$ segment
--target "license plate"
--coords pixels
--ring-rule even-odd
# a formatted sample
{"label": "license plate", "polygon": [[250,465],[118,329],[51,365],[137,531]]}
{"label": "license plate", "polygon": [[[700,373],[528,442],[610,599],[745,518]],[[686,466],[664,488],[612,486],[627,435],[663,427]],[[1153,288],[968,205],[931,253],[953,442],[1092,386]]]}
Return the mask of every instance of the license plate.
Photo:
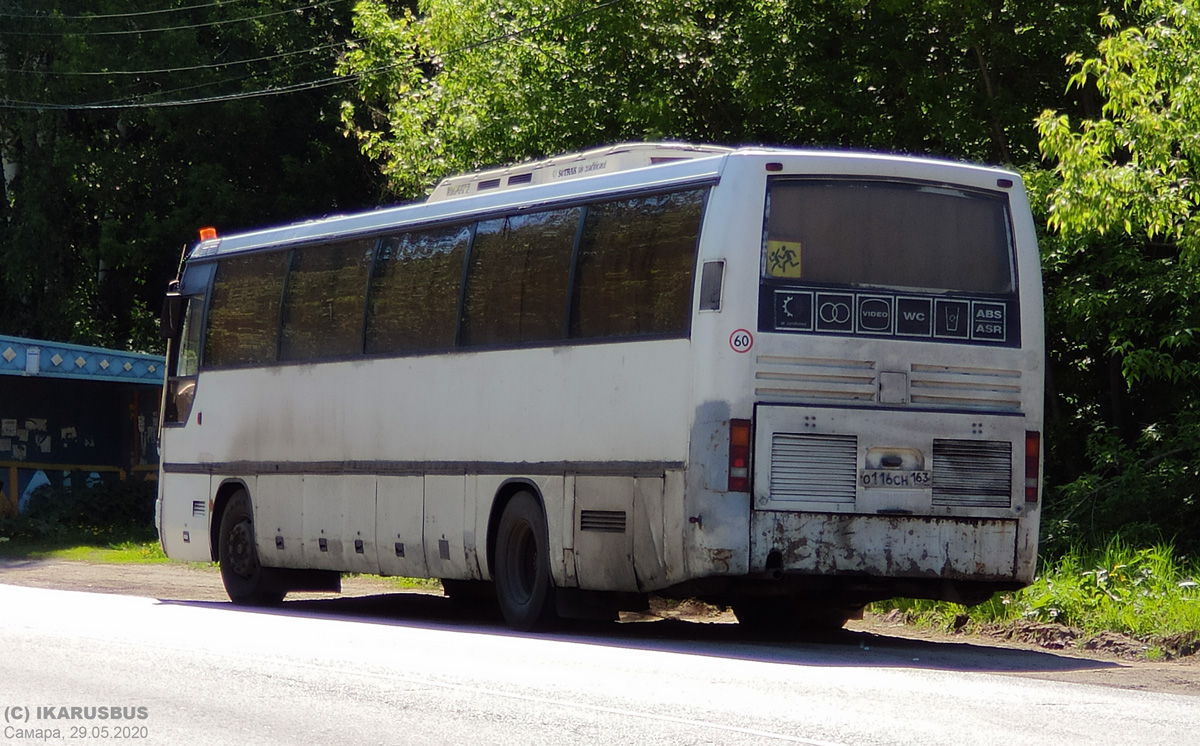
{"label": "license plate", "polygon": [[877,488],[896,489],[928,489],[931,485],[931,475],[930,471],[890,470],[884,469],[880,470],[859,470],[859,485],[865,489]]}

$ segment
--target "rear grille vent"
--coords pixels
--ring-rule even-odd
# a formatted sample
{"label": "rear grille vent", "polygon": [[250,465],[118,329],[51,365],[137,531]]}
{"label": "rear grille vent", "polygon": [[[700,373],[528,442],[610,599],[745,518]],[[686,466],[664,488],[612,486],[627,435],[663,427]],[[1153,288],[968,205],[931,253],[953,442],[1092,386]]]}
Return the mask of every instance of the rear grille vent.
{"label": "rear grille vent", "polygon": [[932,502],[936,506],[982,507],[1002,508],[1011,505],[1012,479],[1012,443],[1004,441],[958,440],[934,439],[933,446]]}
{"label": "rear grille vent", "polygon": [[755,377],[755,395],[761,399],[772,399],[784,401],[835,402],[841,404],[872,404],[877,398],[875,363],[870,361],[805,358],[763,355],[756,358]]}
{"label": "rear grille vent", "polygon": [[580,527],[582,531],[591,531],[611,533],[626,533],[626,513],[622,511],[590,510],[581,510],[580,517]]}
{"label": "rear grille vent", "polygon": [[1022,399],[1022,383],[1020,370],[980,369],[923,364],[912,364],[910,382],[911,402],[920,405],[980,410],[1019,411]]}
{"label": "rear grille vent", "polygon": [[857,437],[841,435],[806,435],[779,433],[772,436],[770,476],[770,499],[774,500],[848,504],[855,503],[857,480]]}

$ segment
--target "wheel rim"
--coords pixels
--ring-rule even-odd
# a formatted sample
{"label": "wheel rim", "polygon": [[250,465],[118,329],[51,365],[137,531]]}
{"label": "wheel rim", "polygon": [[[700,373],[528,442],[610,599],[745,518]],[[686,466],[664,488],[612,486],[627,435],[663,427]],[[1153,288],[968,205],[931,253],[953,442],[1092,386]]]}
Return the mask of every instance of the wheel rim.
{"label": "wheel rim", "polygon": [[522,604],[526,603],[532,598],[536,584],[537,568],[537,549],[532,530],[528,524],[521,523],[513,529],[508,555],[508,577],[514,598]]}
{"label": "wheel rim", "polygon": [[257,569],[257,558],[254,550],[252,528],[249,521],[241,521],[232,528],[229,534],[229,542],[228,561],[229,569],[241,578],[250,578]]}

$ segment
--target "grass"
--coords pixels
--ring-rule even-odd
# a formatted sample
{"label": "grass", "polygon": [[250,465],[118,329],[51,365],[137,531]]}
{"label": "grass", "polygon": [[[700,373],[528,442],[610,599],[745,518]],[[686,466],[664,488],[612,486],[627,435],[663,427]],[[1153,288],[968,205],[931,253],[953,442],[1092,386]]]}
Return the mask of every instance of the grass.
{"label": "grass", "polygon": [[109,564],[155,564],[172,562],[165,555],[157,541],[144,541],[128,540],[108,542],[98,542],[93,539],[75,537],[71,539],[25,541],[13,540],[0,543],[0,558],[38,559],[57,559]]}
{"label": "grass", "polygon": [[[53,559],[89,562],[99,564],[164,564],[169,563],[195,565],[203,565],[207,563],[181,562],[167,558],[157,540],[138,540],[130,539],[105,542],[89,536],[77,536],[72,538],[62,538],[54,540],[23,540],[0,537],[0,558],[39,560]],[[389,586],[398,590],[441,590],[441,581],[437,579],[372,576],[363,576],[380,579]]]}
{"label": "grass", "polygon": [[377,578],[383,581],[388,585],[398,590],[410,590],[441,591],[442,587],[441,580],[434,578],[414,578],[390,576],[375,576],[371,575],[366,577]]}
{"label": "grass", "polygon": [[942,602],[899,600],[876,604],[873,611],[884,613],[896,608],[917,623],[948,629],[960,629],[968,625],[1034,623],[1056,623],[1076,628],[1089,635],[1112,631],[1146,641],[1183,638],[1200,641],[1200,563],[1179,557],[1169,544],[1140,549],[1133,548],[1117,537],[1100,549],[1075,548],[1058,559],[1045,564],[1031,586],[1015,593],[998,594],[983,604],[974,607]]}

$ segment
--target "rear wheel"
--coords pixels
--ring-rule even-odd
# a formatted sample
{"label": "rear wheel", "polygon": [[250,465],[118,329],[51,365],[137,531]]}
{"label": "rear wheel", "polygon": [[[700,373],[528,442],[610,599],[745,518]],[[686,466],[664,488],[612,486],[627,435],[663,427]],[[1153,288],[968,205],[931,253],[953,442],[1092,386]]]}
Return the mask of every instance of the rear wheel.
{"label": "rear wheel", "polygon": [[229,597],[235,604],[250,605],[272,605],[280,602],[286,594],[272,587],[270,581],[270,569],[261,567],[256,548],[252,509],[249,497],[245,490],[240,490],[231,497],[223,513],[219,535],[218,556],[223,583]]}
{"label": "rear wheel", "polygon": [[548,535],[545,517],[539,501],[529,492],[520,492],[513,497],[504,509],[497,531],[494,567],[496,596],[502,613],[510,627],[523,631],[546,627],[555,620],[554,588],[549,568]]}

